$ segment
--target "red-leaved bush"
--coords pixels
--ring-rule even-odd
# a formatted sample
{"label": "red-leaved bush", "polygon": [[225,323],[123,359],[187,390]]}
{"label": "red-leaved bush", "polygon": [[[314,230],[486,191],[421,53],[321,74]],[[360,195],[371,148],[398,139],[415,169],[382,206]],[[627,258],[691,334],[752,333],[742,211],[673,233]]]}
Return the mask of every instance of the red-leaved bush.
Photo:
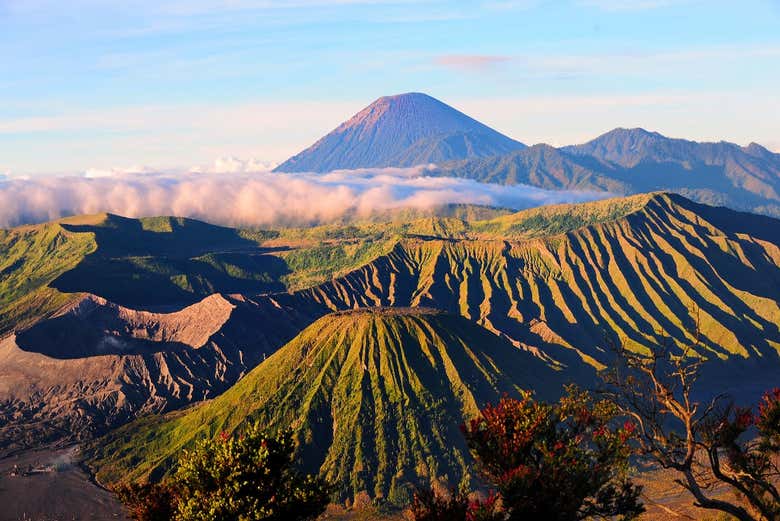
{"label": "red-leaved bush", "polygon": [[557,403],[550,404],[535,400],[530,393],[523,393],[520,399],[503,398],[496,406],[489,405],[463,429],[472,453],[484,478],[498,490],[508,519],[539,519],[569,521],[596,516],[632,519],[644,511],[639,498],[640,488],[627,480],[626,473],[631,448],[629,442],[635,430],[633,422],[616,422],[616,409],[608,401],[594,401],[589,393],[569,387],[565,396]]}
{"label": "red-leaved bush", "polygon": [[639,499],[641,488],[627,479],[628,458],[631,453],[630,441],[635,430],[633,422],[617,422],[614,407],[609,402],[593,400],[588,393],[569,386],[566,395],[559,402],[550,404],[534,399],[531,393],[523,393],[519,399],[505,397],[496,404],[485,407],[478,416],[462,427],[478,470],[486,482],[496,490],[486,500],[467,503],[463,493],[454,493],[446,499],[426,489],[415,496],[413,513],[417,521],[455,520],[484,521],[542,519],[552,521],[572,521],[593,517],[631,519],[645,511]]}

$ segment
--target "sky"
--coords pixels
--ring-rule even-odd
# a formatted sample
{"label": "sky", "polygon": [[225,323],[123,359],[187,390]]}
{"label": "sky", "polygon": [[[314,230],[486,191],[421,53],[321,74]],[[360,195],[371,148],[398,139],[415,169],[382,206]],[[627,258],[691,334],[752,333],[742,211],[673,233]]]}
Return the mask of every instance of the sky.
{"label": "sky", "polygon": [[742,143],[754,141],[780,152],[780,0],[745,1],[649,0],[494,0],[457,2],[437,0],[140,0],[132,2],[93,0],[0,0],[0,175],[64,174],[105,169],[188,169],[227,160],[244,164],[274,164],[301,150],[378,97],[410,91],[426,92],[522,142],[561,145],[583,142],[613,128],[639,126],[674,137]]}

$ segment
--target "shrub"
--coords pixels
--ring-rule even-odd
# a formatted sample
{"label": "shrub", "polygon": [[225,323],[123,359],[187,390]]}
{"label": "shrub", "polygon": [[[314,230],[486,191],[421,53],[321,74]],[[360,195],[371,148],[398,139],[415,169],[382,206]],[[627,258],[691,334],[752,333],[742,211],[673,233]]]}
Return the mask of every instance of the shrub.
{"label": "shrub", "polygon": [[294,441],[289,430],[276,437],[266,434],[256,422],[239,435],[222,434],[215,439],[202,440],[193,450],[185,451],[180,458],[176,472],[168,482],[160,484],[126,485],[117,489],[118,496],[126,505],[131,516],[138,521],[153,521],[175,519],[181,521],[210,521],[305,520],[317,518],[325,509],[329,501],[330,487],[319,478],[298,473],[293,466]]}
{"label": "shrub", "polygon": [[498,490],[507,520],[536,519],[570,521],[592,517],[633,519],[645,510],[638,497],[642,489],[627,478],[630,444],[635,428],[631,422],[616,423],[616,408],[607,401],[594,401],[588,393],[569,387],[566,395],[557,403],[549,404],[533,399],[531,393],[523,393],[521,400],[504,398],[496,405],[487,407],[463,429],[472,453],[484,478]]}

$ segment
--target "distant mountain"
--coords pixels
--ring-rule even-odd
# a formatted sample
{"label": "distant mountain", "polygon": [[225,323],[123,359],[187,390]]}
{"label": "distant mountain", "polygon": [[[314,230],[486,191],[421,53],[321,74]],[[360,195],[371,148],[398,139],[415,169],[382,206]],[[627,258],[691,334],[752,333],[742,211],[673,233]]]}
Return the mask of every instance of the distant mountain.
{"label": "distant mountain", "polygon": [[780,156],[755,143],[744,146],[726,142],[706,143],[671,138],[639,128],[617,128],[583,144],[558,148],[543,144],[528,147],[495,131],[447,105],[425,94],[409,93],[379,99],[308,148],[277,167],[279,172],[325,171],[369,167],[408,167],[418,165],[436,164],[437,168],[425,174],[464,177],[483,182],[509,184],[528,184],[548,189],[605,191],[617,195],[627,195],[656,191],[673,191],[702,203],[718,205],[780,217]]}
{"label": "distant mountain", "polygon": [[615,169],[608,177],[628,185],[631,193],[659,190],[672,190],[704,203],[723,205],[738,209],[780,216],[780,156],[754,143],[744,147],[728,142],[702,143],[680,139],[668,138],[660,134],[639,129],[616,129],[584,144],[563,149],[580,157],[591,158],[605,163],[605,167]]}
{"label": "distant mountain", "polygon": [[641,129],[616,129],[584,144],[557,149],[546,145],[539,145],[500,156],[442,163],[434,173],[438,175],[464,177],[480,181],[507,184],[521,183],[551,189],[606,191],[624,195],[656,191],[673,191],[700,202],[776,216],[780,216],[780,156],[754,143],[744,147],[729,142],[705,143],[670,138]]}
{"label": "distant mountain", "polygon": [[515,349],[510,343],[461,317],[423,309],[396,309],[354,310],[328,315],[312,324],[223,395],[184,414],[146,419],[120,430],[94,445],[91,454],[102,482],[159,477],[170,470],[180,450],[200,438],[221,431],[232,432],[250,418],[274,429],[293,428],[298,442],[297,455],[309,472],[319,473],[335,484],[337,501],[351,500],[361,492],[402,506],[408,504],[413,484],[444,482],[452,486],[475,480],[469,452],[459,427],[487,403],[497,401],[505,393],[516,397],[519,389],[534,389],[539,397],[553,398],[561,392],[560,378],[538,358]]}
{"label": "distant mountain", "polygon": [[755,143],[743,147],[726,141],[701,143],[683,139],[671,138],[640,128],[616,128],[584,144],[565,147],[561,150],[582,156],[590,156],[628,168],[632,168],[643,162],[653,162],[700,163],[712,165],[723,164],[731,160],[750,158],[762,160],[774,161],[780,159],[780,155],[775,154]]}
{"label": "distant mountain", "polygon": [[380,98],[311,146],[278,166],[275,171],[286,172],[323,172],[338,169],[351,169],[367,167],[406,167],[452,160],[497,155],[524,148],[525,145],[503,135],[449,106],[427,95],[419,93],[409,93]]}
{"label": "distant mountain", "polygon": [[482,182],[512,185],[517,184],[526,184],[552,190],[582,190],[605,191],[617,194],[631,194],[630,188],[624,183],[614,179],[585,160],[546,144],[540,144],[506,154],[484,158],[448,162],[440,165],[429,173],[436,175],[451,176],[473,179]]}

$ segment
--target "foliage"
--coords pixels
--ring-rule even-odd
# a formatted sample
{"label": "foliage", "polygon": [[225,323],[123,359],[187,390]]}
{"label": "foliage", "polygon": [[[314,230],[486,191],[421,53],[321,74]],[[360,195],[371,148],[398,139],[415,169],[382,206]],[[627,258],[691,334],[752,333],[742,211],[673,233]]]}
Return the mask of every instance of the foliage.
{"label": "foliage", "polygon": [[425,487],[419,487],[415,493],[410,510],[410,514],[415,521],[503,521],[506,516],[500,506],[500,502],[497,495],[493,492],[484,500],[470,500],[464,490],[451,490],[448,496],[441,495],[431,488]]}
{"label": "foliage", "polygon": [[634,426],[631,422],[615,425],[616,409],[607,401],[594,401],[590,395],[569,386],[566,395],[557,403],[550,404],[535,400],[526,391],[519,400],[504,398],[495,406],[489,405],[463,429],[479,468],[487,481],[498,489],[509,519],[577,520],[594,516],[633,519],[645,510],[638,499],[641,488],[627,479],[626,474]]}
{"label": "foliage", "polygon": [[130,517],[136,521],[168,521],[174,518],[179,500],[179,491],[167,481],[162,483],[141,483],[119,484],[111,489],[125,506]]}
{"label": "foliage", "polygon": [[330,488],[319,478],[300,475],[292,466],[295,446],[290,432],[284,432],[277,438],[266,435],[258,423],[253,423],[241,436],[220,435],[217,439],[202,440],[193,451],[186,451],[180,459],[174,482],[182,489],[177,518],[182,521],[201,521],[314,519],[325,510],[329,499]]}
{"label": "foliage", "polygon": [[[778,463],[780,451],[780,389],[765,394],[756,414],[749,408],[737,407],[721,394],[704,403],[694,398],[697,380],[706,361],[696,354],[698,328],[694,333],[694,342],[677,353],[666,345],[654,346],[649,356],[643,356],[619,347],[617,364],[604,374],[606,393],[624,414],[629,415],[637,425],[638,454],[652,463],[679,472],[680,478],[675,481],[692,494],[698,507],[723,512],[743,521],[775,521],[780,519],[780,494],[776,484],[780,474]],[[713,492],[717,485],[727,485],[742,501],[717,498]],[[756,435],[750,435],[754,427]]]}
{"label": "foliage", "polygon": [[330,487],[320,478],[299,474],[293,467],[294,442],[290,432],[285,432],[277,437],[268,436],[257,423],[253,423],[240,435],[222,434],[215,439],[203,439],[193,450],[185,451],[180,457],[176,473],[168,480],[158,484],[133,484],[116,486],[115,493],[126,506],[131,517],[138,521],[159,521],[173,519],[180,521],[207,521],[301,520],[314,519],[324,511],[329,501]]}

